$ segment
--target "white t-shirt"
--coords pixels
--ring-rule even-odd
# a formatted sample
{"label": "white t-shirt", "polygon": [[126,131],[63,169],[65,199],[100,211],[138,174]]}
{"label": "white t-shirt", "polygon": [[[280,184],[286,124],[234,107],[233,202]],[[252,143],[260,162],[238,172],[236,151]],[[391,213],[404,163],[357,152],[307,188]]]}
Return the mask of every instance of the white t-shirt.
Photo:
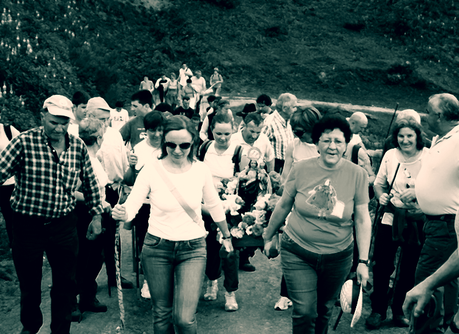
{"label": "white t-shirt", "polygon": [[353,134],[350,141],[347,146],[347,149],[344,155],[344,156],[347,160],[351,161],[353,147],[356,145],[360,145],[364,150],[365,148],[365,147],[361,138],[359,134]]}
{"label": "white t-shirt", "polygon": [[[0,152],[4,150],[8,145],[10,141],[5,132],[3,124],[0,124]],[[15,184],[15,181],[14,176],[7,180],[2,184],[3,186]],[[20,134],[20,133],[17,129],[12,126],[10,126],[12,137],[13,138]]]}
{"label": "white t-shirt", "polygon": [[415,186],[417,199],[421,209],[426,215],[433,215],[456,214],[459,208],[459,155],[456,153],[459,152],[459,127],[458,125],[442,138],[438,140],[438,136],[433,139],[431,148],[428,153],[423,157],[422,166],[417,177]]}
{"label": "white t-shirt", "polygon": [[235,144],[241,145],[243,149],[242,153],[240,167],[242,171],[248,164],[250,160],[247,156],[249,151],[253,146],[259,149],[261,153],[260,159],[258,161],[258,165],[262,162],[266,163],[274,159],[275,157],[273,148],[268,138],[265,134],[261,133],[256,141],[251,145],[249,144],[243,139],[242,132],[238,132],[233,134],[231,138],[231,142]]}
{"label": "white t-shirt", "polygon": [[232,160],[236,148],[238,144],[231,141],[230,145],[226,151],[220,154],[215,150],[215,143],[216,142],[212,141],[208,148],[204,158],[204,162],[209,168],[211,173],[214,177],[222,179],[229,178],[233,177],[234,173],[234,164]]}
{"label": "white t-shirt", "polygon": [[104,169],[108,175],[110,182],[108,183],[118,183],[124,179],[124,175],[127,170],[128,166],[127,150],[120,132],[108,126],[103,136],[103,142],[100,149],[97,154],[98,159],[100,160]]}
{"label": "white t-shirt", "polygon": [[[153,163],[147,163],[138,175],[133,189],[124,205],[127,212],[128,221],[133,220],[148,194],[150,198],[150,211],[148,233],[172,241],[184,241],[204,237],[206,232],[202,218],[200,224],[195,223],[179,203],[157,171]],[[174,174],[167,171],[163,166],[163,161],[159,159],[157,167],[162,169],[170,181],[197,216],[201,218],[201,204],[204,200],[214,221],[222,221],[226,219],[221,202],[215,189],[209,168],[203,163],[199,161],[194,162],[189,170],[180,174]]]}
{"label": "white t-shirt", "polygon": [[294,138],[293,145],[293,149],[292,153],[293,163],[314,157],[318,157],[319,155],[318,150],[316,145],[300,141],[300,139],[298,138]]}
{"label": "white t-shirt", "polygon": [[119,130],[128,120],[129,122],[129,115],[127,110],[123,109],[120,110],[122,111],[117,111],[116,109],[112,109],[110,112],[110,121],[111,127],[117,130]]}
{"label": "white t-shirt", "polygon": [[161,152],[161,148],[156,148],[150,145],[148,138],[145,138],[134,147],[134,153],[137,157],[137,163],[135,167],[136,171],[140,171],[141,169],[146,163],[148,161],[155,158],[157,159],[159,156]]}

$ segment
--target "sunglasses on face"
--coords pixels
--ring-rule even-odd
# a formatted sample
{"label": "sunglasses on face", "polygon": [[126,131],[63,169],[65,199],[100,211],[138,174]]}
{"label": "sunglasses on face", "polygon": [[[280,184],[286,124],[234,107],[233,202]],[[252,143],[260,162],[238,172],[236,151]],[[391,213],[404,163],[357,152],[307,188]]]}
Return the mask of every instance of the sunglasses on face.
{"label": "sunglasses on face", "polygon": [[165,143],[166,147],[167,147],[174,150],[175,148],[176,150],[177,145],[183,150],[189,149],[191,147],[191,143],[184,143],[178,144],[171,142],[167,142]]}
{"label": "sunglasses on face", "polygon": [[305,133],[305,131],[299,130],[295,131],[294,130],[294,134],[299,138],[301,138]]}

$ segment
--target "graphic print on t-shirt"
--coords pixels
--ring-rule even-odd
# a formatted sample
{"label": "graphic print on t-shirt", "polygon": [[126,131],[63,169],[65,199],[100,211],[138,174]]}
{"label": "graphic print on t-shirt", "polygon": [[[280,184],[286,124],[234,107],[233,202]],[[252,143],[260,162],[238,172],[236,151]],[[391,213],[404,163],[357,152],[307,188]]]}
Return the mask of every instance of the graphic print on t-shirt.
{"label": "graphic print on t-shirt", "polygon": [[317,185],[313,190],[309,192],[310,196],[306,201],[306,204],[311,206],[311,212],[316,212],[318,217],[326,219],[326,215],[335,216],[342,219],[345,206],[343,202],[338,200],[336,190],[331,184],[330,180],[328,179],[321,185]]}

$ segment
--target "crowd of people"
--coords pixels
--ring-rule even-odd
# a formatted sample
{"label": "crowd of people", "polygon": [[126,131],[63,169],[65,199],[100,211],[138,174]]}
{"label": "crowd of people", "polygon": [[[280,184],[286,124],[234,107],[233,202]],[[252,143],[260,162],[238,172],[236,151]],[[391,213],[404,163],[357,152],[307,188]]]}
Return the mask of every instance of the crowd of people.
{"label": "crowd of people", "polygon": [[[51,332],[58,334],[69,334],[72,321],[81,321],[83,312],[106,312],[108,307],[98,301],[96,279],[105,262],[110,286],[116,286],[115,235],[120,223],[127,229],[135,228],[144,280],[141,295],[152,301],[154,333],[197,333],[196,314],[200,298],[209,301],[217,299],[219,277],[224,276],[225,310],[231,312],[239,310],[236,293],[239,286],[239,270],[256,271],[250,259],[258,248],[268,257],[276,256],[280,250],[282,274],[276,310],[292,308],[292,333],[327,333],[331,314],[343,283],[350,277],[365,287],[373,271],[372,311],[365,324],[369,330],[379,328],[386,319],[389,306],[394,326],[407,327],[412,324],[417,333],[440,333],[449,327],[459,333],[457,311],[459,266],[455,220],[459,204],[459,182],[454,152],[459,142],[459,102],[452,94],[434,94],[427,103],[429,129],[438,135],[428,142],[417,111],[406,110],[399,113],[387,139],[378,172],[373,170],[374,151],[367,150],[360,135],[369,123],[364,113],[356,112],[347,119],[339,114],[323,114],[311,105],[299,106],[295,95],[283,92],[274,103],[265,93],[234,115],[227,100],[219,95],[223,79],[216,67],[209,90],[199,70],[194,73],[183,63],[178,76],[162,76],[154,83],[145,77],[130,101],[132,117],[118,101],[113,109],[102,97],[88,97],[84,92],[76,92],[71,100],[61,95],[54,95],[45,100],[41,112],[42,126],[21,133],[9,125],[0,127],[0,156],[1,208],[5,221],[21,292],[21,311],[22,334],[38,332],[44,322],[40,308],[43,256],[45,252],[51,268],[53,280],[51,292]],[[239,245],[236,239],[235,218],[258,210],[259,198],[275,193],[278,198],[257,245]],[[419,320],[426,305],[437,305],[437,310],[422,325]],[[373,228],[368,205],[373,196],[379,203]],[[121,277],[122,289],[133,288],[132,283]],[[230,207],[224,199],[236,198]],[[237,195],[228,192],[231,183]],[[203,97],[210,105],[203,108]],[[233,116],[242,118],[237,125]],[[274,190],[275,179],[280,185]],[[373,234],[374,246],[370,253]]]}

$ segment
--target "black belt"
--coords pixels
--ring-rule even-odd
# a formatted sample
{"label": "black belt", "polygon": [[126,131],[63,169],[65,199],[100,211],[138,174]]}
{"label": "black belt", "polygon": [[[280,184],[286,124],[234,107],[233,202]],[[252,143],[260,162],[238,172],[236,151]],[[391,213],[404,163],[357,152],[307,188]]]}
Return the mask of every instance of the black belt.
{"label": "black belt", "polygon": [[454,221],[456,216],[455,214],[446,214],[444,215],[433,216],[431,215],[426,215],[426,216],[428,220],[435,220],[450,221]]}

